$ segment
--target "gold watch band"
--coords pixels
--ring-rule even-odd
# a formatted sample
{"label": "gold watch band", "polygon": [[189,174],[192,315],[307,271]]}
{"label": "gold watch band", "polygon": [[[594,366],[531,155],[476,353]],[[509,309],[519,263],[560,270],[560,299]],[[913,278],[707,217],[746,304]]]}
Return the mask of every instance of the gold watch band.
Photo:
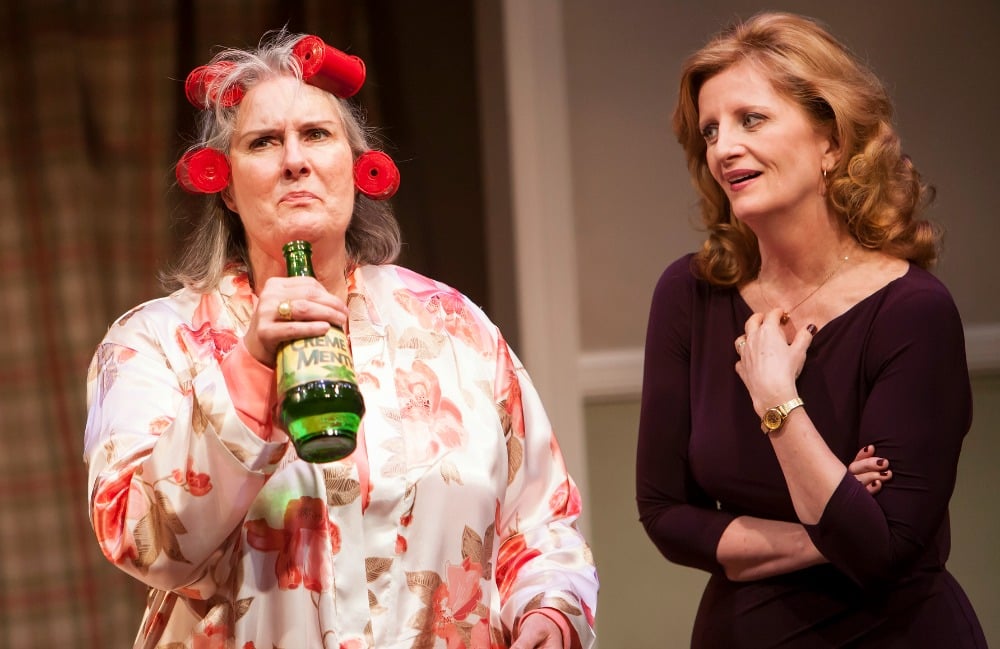
{"label": "gold watch band", "polygon": [[783,425],[789,413],[796,408],[804,405],[804,401],[798,396],[788,401],[779,405],[766,410],[761,420],[761,429],[764,434],[768,435],[780,429]]}

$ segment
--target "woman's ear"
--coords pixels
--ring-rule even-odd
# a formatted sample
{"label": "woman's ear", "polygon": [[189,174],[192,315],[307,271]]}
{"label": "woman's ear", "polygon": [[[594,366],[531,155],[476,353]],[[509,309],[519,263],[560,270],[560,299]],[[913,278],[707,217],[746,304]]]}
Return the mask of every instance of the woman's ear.
{"label": "woman's ear", "polygon": [[232,188],[230,183],[219,193],[224,203],[229,210],[237,214],[238,214],[235,201],[232,196]]}
{"label": "woman's ear", "polygon": [[839,137],[835,127],[831,125],[828,129],[821,154],[822,158],[822,169],[833,170],[837,165],[841,157],[841,149]]}

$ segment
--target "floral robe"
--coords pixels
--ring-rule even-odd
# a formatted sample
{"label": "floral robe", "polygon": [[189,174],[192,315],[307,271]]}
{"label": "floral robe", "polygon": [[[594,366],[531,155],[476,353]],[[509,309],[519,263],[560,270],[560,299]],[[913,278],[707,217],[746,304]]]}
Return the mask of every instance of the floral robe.
{"label": "floral robe", "polygon": [[85,459],[89,467],[91,519],[101,548],[111,562],[150,586],[146,612],[135,646],[169,648],[495,649],[508,646],[522,616],[536,608],[562,612],[583,648],[591,646],[598,583],[589,548],[575,526],[581,504],[544,411],[527,374],[498,331],[475,305],[451,288],[397,266],[360,267],[349,277],[349,332],[357,376],[367,405],[355,454],[341,461],[315,465],[299,460],[283,432],[255,433],[235,407],[232,391],[241,388],[222,371],[225,360],[238,346],[257,302],[245,274],[227,276],[216,291],[202,295],[185,289],[138,307],[115,322],[97,350],[89,372]]}

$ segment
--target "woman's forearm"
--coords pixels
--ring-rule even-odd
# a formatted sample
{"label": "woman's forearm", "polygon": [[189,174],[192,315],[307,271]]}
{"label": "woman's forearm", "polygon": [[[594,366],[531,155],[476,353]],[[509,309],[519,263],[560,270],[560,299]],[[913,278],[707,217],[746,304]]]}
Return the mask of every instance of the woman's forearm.
{"label": "woman's forearm", "polygon": [[827,562],[814,545],[801,524],[743,516],[733,520],[722,534],[716,552],[717,558],[729,579],[735,581],[750,581],[787,573]]}

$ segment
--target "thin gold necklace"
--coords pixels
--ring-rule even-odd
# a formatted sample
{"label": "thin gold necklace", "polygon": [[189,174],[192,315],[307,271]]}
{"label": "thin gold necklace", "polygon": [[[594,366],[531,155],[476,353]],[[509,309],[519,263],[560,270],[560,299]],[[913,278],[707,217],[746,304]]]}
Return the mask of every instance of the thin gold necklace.
{"label": "thin gold necklace", "polygon": [[[831,280],[834,275],[838,272],[849,259],[849,255],[844,255],[841,260],[827,275],[822,281],[803,298],[791,308],[783,311],[779,321],[781,325],[786,324],[790,319],[792,312],[804,303],[823,287],[827,283]],[[758,287],[761,297],[771,310],[775,308],[767,298],[764,292],[762,283],[758,274]]]}

